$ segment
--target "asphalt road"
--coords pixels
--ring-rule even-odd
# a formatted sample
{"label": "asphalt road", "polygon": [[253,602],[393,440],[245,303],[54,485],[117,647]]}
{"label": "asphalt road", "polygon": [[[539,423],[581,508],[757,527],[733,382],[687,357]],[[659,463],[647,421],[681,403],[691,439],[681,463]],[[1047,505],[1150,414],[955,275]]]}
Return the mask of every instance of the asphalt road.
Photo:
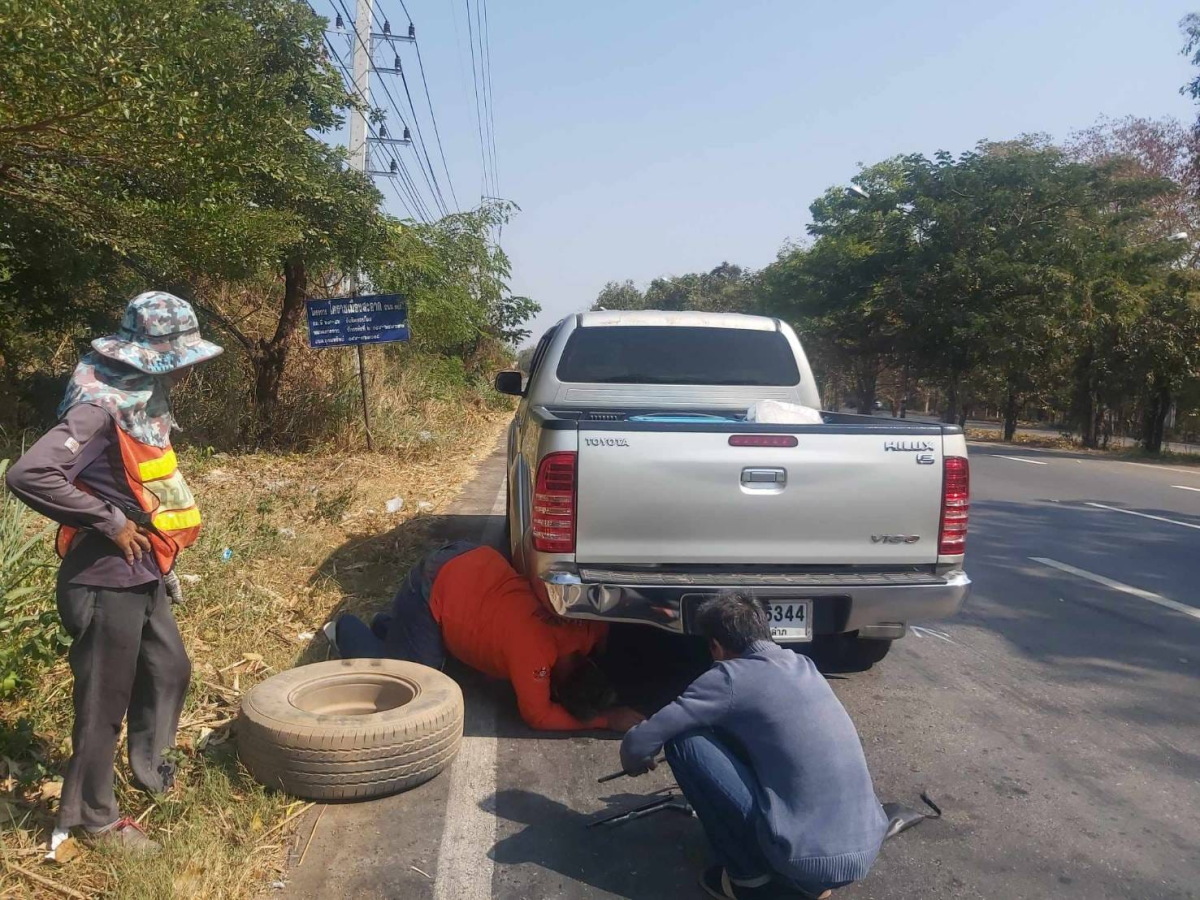
{"label": "asphalt road", "polygon": [[[946,811],[943,819],[927,822],[887,843],[868,880],[838,893],[845,900],[908,898],[1198,898],[1200,890],[1200,470],[1151,466],[1078,455],[973,445],[973,499],[967,564],[976,588],[962,616],[910,634],[871,672],[830,679],[859,728],[880,799],[913,802],[927,789]],[[615,742],[590,736],[549,737],[530,731],[517,719],[509,690],[457,669],[468,700],[467,738],[452,769],[414,792],[375,802],[326,808],[304,863],[292,872],[285,896],[300,898],[628,898],[634,900],[701,897],[694,880],[707,854],[697,821],[667,813],[610,830],[585,828],[590,817],[671,783],[665,766],[649,777],[597,785],[595,778],[618,767]],[[703,661],[686,640],[637,631],[619,637],[616,663],[640,689],[637,700],[656,703]],[[492,458],[443,524],[449,534],[499,538],[503,463]]]}

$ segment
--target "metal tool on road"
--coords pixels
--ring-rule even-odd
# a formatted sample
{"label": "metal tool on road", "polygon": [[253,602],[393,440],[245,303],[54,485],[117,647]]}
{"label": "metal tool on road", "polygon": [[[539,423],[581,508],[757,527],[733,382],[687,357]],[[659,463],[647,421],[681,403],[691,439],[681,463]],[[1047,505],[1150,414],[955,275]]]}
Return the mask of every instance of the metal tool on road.
{"label": "metal tool on road", "polygon": [[[624,776],[630,776],[632,773],[622,770],[601,777],[597,779],[597,783],[603,784]],[[654,760],[654,765],[656,766],[665,761],[665,756],[661,756]]]}
{"label": "metal tool on road", "polygon": [[663,811],[673,811],[681,813],[690,817],[694,815],[694,811],[680,793],[674,790],[669,790],[661,796],[637,807],[589,822],[586,827],[590,828],[601,825],[613,827]]}
{"label": "metal tool on road", "polygon": [[927,792],[921,792],[921,800],[932,810],[932,814],[903,804],[894,802],[884,803],[883,808],[889,822],[885,836],[885,840],[890,838],[912,827],[927,818],[941,818],[942,810]]}

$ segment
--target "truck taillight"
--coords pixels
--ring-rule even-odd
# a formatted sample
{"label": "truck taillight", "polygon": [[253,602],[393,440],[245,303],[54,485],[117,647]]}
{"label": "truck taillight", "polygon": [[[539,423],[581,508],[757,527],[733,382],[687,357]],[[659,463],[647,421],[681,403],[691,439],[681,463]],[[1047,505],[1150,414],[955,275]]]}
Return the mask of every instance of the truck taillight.
{"label": "truck taillight", "polygon": [[577,456],[576,452],[555,452],[546,455],[542,460],[538,469],[534,490],[531,529],[534,547],[537,551],[552,553],[574,553],[576,541],[576,490]]}
{"label": "truck taillight", "polygon": [[945,457],[941,516],[938,551],[939,555],[959,555],[964,553],[968,525],[969,505],[969,463],[965,457]]}

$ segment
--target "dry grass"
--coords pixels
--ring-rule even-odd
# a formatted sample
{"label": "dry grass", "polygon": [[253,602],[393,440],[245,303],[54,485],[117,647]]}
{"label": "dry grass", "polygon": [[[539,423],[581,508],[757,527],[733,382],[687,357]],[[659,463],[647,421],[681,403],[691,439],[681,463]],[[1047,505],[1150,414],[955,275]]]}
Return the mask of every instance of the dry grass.
{"label": "dry grass", "polygon": [[[1009,446],[1065,450],[1133,461],[1142,461],[1164,465],[1200,466],[1200,453],[1180,453],[1164,450],[1157,454],[1148,453],[1140,447],[1111,447],[1107,449],[1087,449],[1075,438],[1067,435],[1045,436],[1018,433]],[[966,436],[968,440],[1003,444],[1003,431],[991,429],[967,429]]]}
{"label": "dry grass", "polygon": [[[1052,449],[1075,450],[1080,448],[1080,444],[1074,438],[1063,435],[1034,435],[1017,433],[1010,445]],[[1003,431],[998,429],[985,429],[967,428],[966,433],[966,439],[974,441],[1003,443]]]}
{"label": "dry grass", "polygon": [[[54,783],[20,778],[32,770],[59,772],[69,750],[70,676],[64,661],[53,665],[33,689],[6,700],[2,721],[10,733],[21,718],[32,726],[35,747],[27,760],[3,760],[0,776],[9,776],[0,797],[0,897],[68,896],[11,867],[15,865],[81,895],[126,898],[237,898],[257,895],[282,875],[292,837],[277,826],[300,808],[292,798],[260,788],[237,763],[228,728],[242,693],[268,674],[327,655],[320,625],[344,605],[359,610],[384,604],[409,564],[424,547],[431,522],[496,443],[510,412],[480,404],[431,404],[415,413],[403,453],[316,455],[206,455],[191,450],[180,461],[199,499],[206,520],[200,541],[180,559],[188,601],[176,611],[195,671],[179,734],[179,779],[171,795],[152,801],[129,788],[124,763],[119,767],[118,790],[124,812],[142,817],[151,835],[165,844],[162,856],[141,862],[87,849],[65,864],[43,863],[37,848],[45,842],[55,812]],[[387,500],[399,496],[405,501],[400,513],[386,513]]]}

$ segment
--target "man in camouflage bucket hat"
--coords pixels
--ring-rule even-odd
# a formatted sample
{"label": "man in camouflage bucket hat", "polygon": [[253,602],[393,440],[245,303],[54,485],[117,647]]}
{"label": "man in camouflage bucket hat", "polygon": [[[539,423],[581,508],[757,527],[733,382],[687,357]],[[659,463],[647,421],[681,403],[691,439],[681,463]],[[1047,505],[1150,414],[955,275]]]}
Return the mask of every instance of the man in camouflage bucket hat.
{"label": "man in camouflage bucket hat", "polygon": [[117,334],[95,340],[74,371],[59,409],[60,421],[18,460],[5,479],[14,496],[61,525],[55,545],[62,559],[56,588],[59,614],[72,640],[69,658],[74,678],[75,723],[52,847],[65,838],[70,828],[81,827],[89,840],[140,854],[159,849],[132,819],[120,817],[113,789],[113,765],[122,721],[128,712],[128,758],[136,784],[154,794],[170,789],[175,772],[163,753],[172,745],[190,676],[190,664],[170,607],[183,599],[174,564],[178,552],[195,540],[201,519],[195,500],[176,464],[169,436],[175,424],[169,402],[169,388],[186,368],[219,355],[221,347],[201,339],[196,314],[187,302],[166,292],[150,291],[130,301]]}
{"label": "man in camouflage bucket hat", "polygon": [[92,341],[92,346],[97,353],[126,364],[146,374],[161,375],[211,359],[222,352],[222,348],[201,338],[197,318],[189,303],[169,293],[150,290],[135,297],[127,307],[117,334]]}

